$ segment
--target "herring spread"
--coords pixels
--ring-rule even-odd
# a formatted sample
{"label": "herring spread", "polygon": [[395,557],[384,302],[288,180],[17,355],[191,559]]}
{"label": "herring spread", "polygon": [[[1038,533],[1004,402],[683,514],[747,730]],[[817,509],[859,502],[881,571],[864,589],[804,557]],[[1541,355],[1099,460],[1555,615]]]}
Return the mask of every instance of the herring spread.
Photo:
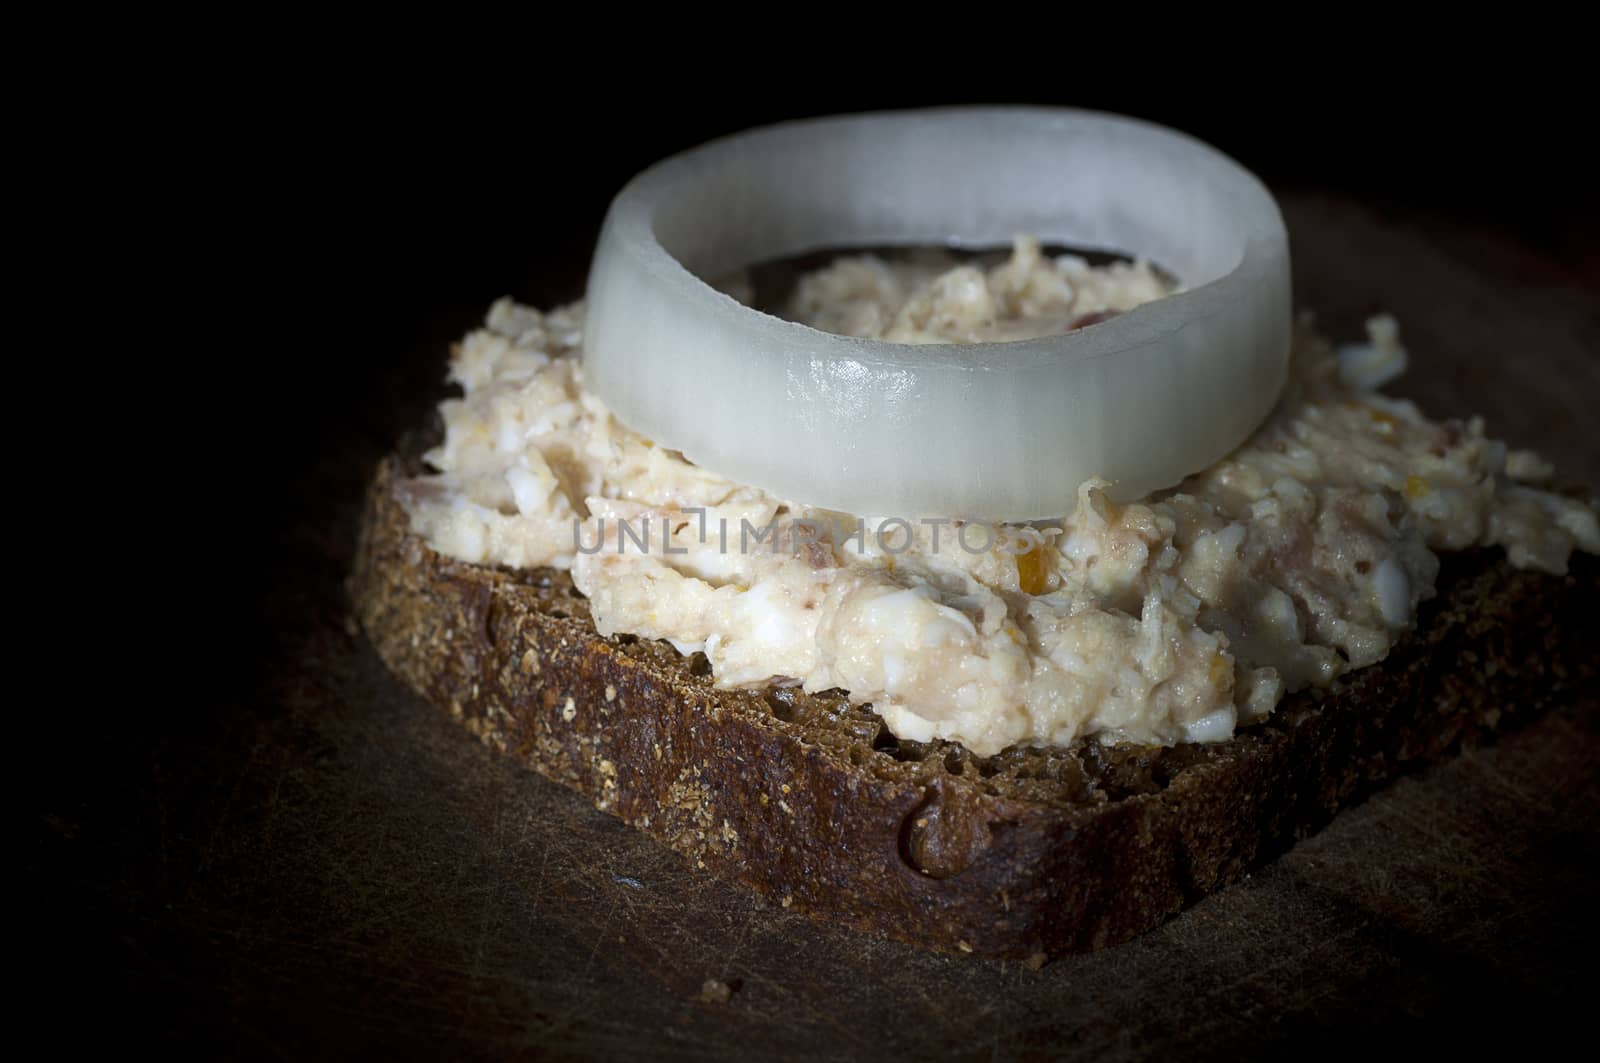
{"label": "herring spread", "polygon": [[[546,314],[502,300],[452,354],[450,377],[465,393],[441,404],[447,437],[426,459],[438,472],[401,485],[413,529],[439,551],[468,562],[570,569],[600,632],[666,639],[683,652],[704,651],[720,686],[799,684],[810,690],[841,688],[878,711],[899,738],[958,740],[982,756],[1016,744],[1064,744],[1079,738],[1158,744],[1217,741],[1270,712],[1283,695],[1382,660],[1433,591],[1439,551],[1499,545],[1516,566],[1561,573],[1573,549],[1600,552],[1596,507],[1537,487],[1552,471],[1535,456],[1486,438],[1481,421],[1438,422],[1375,389],[1405,364],[1392,319],[1370,322],[1371,343],[1338,351],[1303,327],[1296,336],[1291,379],[1273,416],[1233,454],[1174,488],[1129,504],[1112,504],[1098,479],[1082,484],[1073,512],[1022,528],[910,514],[851,515],[823,512],[719,477],[627,429],[582,385],[580,304]],[[987,270],[927,256],[896,264],[871,256],[844,257],[799,281],[787,314],[825,331],[908,342],[986,342],[1060,333],[1168,294],[1166,282],[1144,262],[1095,268],[1019,237],[1008,260]]]}

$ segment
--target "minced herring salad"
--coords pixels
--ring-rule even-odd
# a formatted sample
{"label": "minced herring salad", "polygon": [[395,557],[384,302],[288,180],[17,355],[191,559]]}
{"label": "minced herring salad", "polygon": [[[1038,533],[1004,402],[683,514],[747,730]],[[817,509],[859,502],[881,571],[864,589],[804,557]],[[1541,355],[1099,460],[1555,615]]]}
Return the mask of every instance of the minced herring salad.
{"label": "minced herring salad", "polygon": [[[969,527],[961,521],[827,513],[721,478],[622,426],[582,384],[582,304],[544,313],[504,300],[453,351],[449,376],[465,393],[441,403],[446,439],[426,456],[435,472],[400,485],[413,528],[440,552],[468,562],[569,569],[599,632],[669,640],[682,652],[704,651],[718,686],[798,684],[811,691],[842,687],[856,703],[870,703],[899,738],[958,740],[981,756],[1018,744],[1065,744],[1078,739],[1161,744],[1226,740],[1238,725],[1268,715],[1285,692],[1329,684],[1343,673],[1381,661],[1434,590],[1439,551],[1502,546],[1513,565],[1561,573],[1574,549],[1600,553],[1596,506],[1537,487],[1552,471],[1540,458],[1485,437],[1482,421],[1438,422],[1374,387],[1404,366],[1393,320],[1370,321],[1371,342],[1339,353],[1304,326],[1297,329],[1289,382],[1272,416],[1232,455],[1174,487],[1128,505],[1110,502],[1099,479],[1083,483],[1072,512],[1024,527]],[[1143,261],[1094,268],[1075,256],[1048,257],[1031,238],[1018,238],[1008,260],[987,269],[924,255],[904,263],[847,255],[799,280],[786,314],[826,331],[907,342],[989,342],[1065,332],[1168,294],[1169,284]]]}

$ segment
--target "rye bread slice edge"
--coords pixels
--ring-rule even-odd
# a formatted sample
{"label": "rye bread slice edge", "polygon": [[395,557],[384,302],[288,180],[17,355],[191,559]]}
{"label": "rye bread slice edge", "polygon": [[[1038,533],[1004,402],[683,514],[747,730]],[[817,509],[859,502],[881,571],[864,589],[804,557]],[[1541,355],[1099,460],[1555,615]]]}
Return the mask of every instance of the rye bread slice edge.
{"label": "rye bread slice edge", "polygon": [[461,563],[438,554],[412,533],[393,488],[406,465],[393,456],[382,463],[369,489],[349,587],[356,615],[382,660],[401,679],[487,744],[570,788],[712,872],[743,882],[784,907],[929,949],[1024,958],[1106,946],[1146,930],[1328,821],[1336,810],[1394,774],[1533,714],[1596,676],[1600,563],[1580,555],[1566,578],[1518,571],[1489,551],[1446,557],[1437,597],[1425,606],[1417,628],[1381,664],[1354,672],[1330,692],[1289,697],[1270,719],[1214,746],[1105,747],[1091,741],[1068,750],[1016,750],[981,760],[958,745],[897,743],[874,714],[836,693],[715,689],[702,658],[686,658],[662,643],[598,635],[567,575],[551,570],[519,571]]}

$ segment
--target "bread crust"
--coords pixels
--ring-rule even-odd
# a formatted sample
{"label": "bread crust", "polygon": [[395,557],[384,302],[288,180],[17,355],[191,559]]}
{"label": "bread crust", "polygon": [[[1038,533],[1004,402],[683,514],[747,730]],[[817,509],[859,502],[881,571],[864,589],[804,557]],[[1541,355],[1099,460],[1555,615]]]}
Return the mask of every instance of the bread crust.
{"label": "bread crust", "polygon": [[1349,674],[1333,691],[1288,697],[1269,720],[1216,745],[1121,749],[1087,742],[1069,750],[1018,750],[981,760],[957,745],[897,743],[875,715],[834,694],[715,689],[700,658],[685,658],[663,644],[599,636],[565,574],[470,565],[441,556],[413,534],[393,489],[405,462],[394,456],[382,463],[369,491],[350,587],[356,615],[388,668],[485,743],[574,790],[702,866],[810,915],[938,951],[1030,958],[1109,945],[1141,933],[1323,824],[1342,806],[1403,769],[1522,719],[1595,677],[1600,564],[1578,556],[1566,578],[1519,571],[1489,552],[1447,557],[1437,597],[1384,663]]}

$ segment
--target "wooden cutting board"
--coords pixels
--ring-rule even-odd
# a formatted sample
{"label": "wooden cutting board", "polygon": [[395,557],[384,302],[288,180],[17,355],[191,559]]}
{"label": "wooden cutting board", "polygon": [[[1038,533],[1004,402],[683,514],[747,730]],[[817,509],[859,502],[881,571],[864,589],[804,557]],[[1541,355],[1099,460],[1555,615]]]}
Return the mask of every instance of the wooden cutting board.
{"label": "wooden cutting board", "polygon": [[[170,1037],[255,1056],[360,1048],[363,1054],[580,1054],[630,1058],[987,1058],[1047,1054],[1103,1062],[1153,1056],[1248,1057],[1391,1046],[1480,1046],[1502,1032],[1537,1041],[1587,1024],[1594,988],[1596,864],[1600,864],[1600,705],[1572,704],[1497,744],[1400,780],[1253,875],[1129,945],[1044,966],[937,956],[815,924],[681,865],[679,859],[568,793],[496,755],[390,678],[348,619],[341,588],[362,480],[389,441],[353,432],[305,477],[292,530],[272,564],[267,617],[276,636],[248,693],[157,744],[109,821],[67,803],[46,812],[46,836],[101,961],[141,1018]],[[1573,263],[1533,253],[1496,234],[1400,223],[1337,199],[1287,197],[1300,299],[1337,338],[1359,338],[1363,316],[1382,308],[1398,315],[1415,367],[1399,389],[1439,415],[1484,414],[1492,432],[1549,455],[1572,480],[1600,487],[1600,317],[1592,284]],[[701,999],[710,978],[732,987],[727,1001]],[[427,380],[444,350],[418,350]]]}

